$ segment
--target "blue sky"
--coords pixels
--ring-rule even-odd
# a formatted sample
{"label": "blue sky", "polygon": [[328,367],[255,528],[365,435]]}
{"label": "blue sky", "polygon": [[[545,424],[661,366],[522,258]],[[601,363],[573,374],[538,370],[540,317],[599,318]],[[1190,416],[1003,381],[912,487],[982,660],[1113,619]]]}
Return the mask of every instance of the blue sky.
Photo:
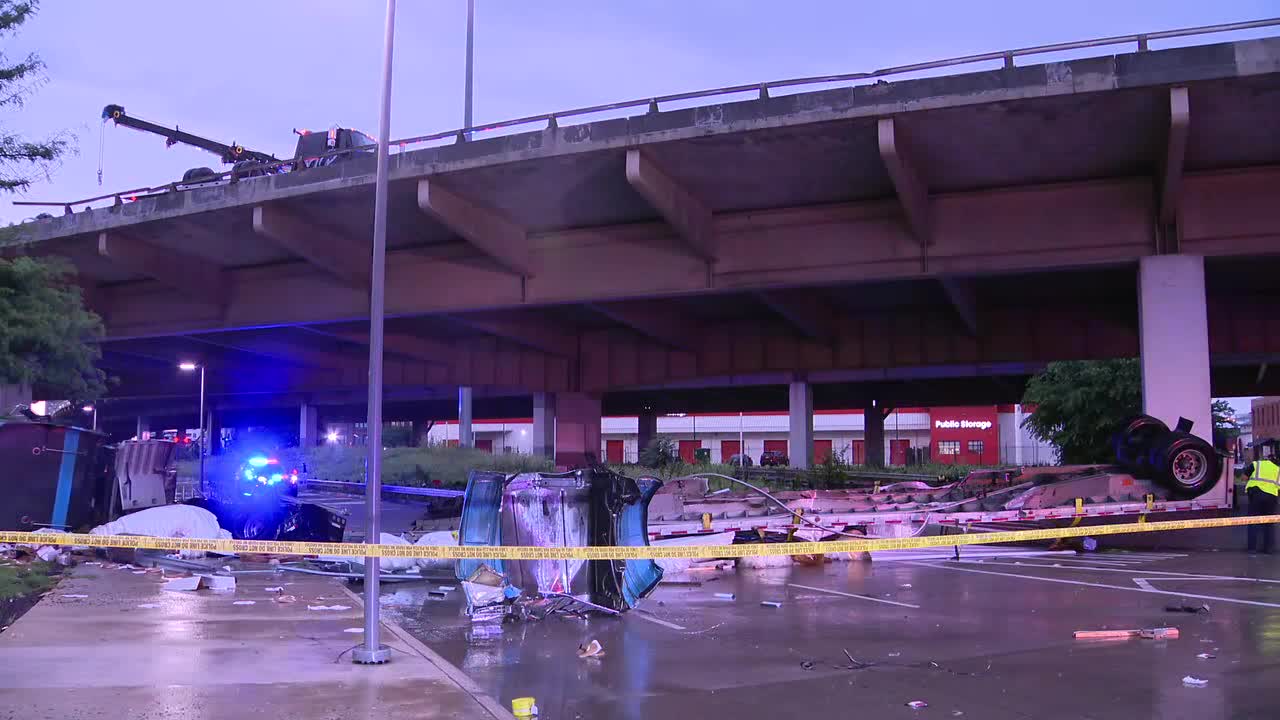
{"label": "blue sky", "polygon": [[[294,127],[323,129],[335,124],[376,131],[383,14],[382,0],[224,0],[218,3],[151,0],[64,0],[46,2],[39,16],[3,48],[11,59],[37,50],[48,64],[48,81],[24,108],[0,116],[7,128],[35,135],[65,129],[78,135],[79,153],[29,191],[25,199],[65,201],[177,179],[189,166],[219,166],[215,157],[186,147],[165,148],[160,138],[100,124],[102,106],[118,102],[133,115],[282,156],[292,155]],[[901,1],[889,2],[795,0],[780,2],[657,0],[626,2],[477,0],[475,114],[477,123],[657,94],[790,77],[848,72],[996,50],[1114,35],[1263,18],[1278,14],[1276,1],[1147,0],[1143,2]],[[392,137],[403,137],[459,127],[462,119],[465,0],[400,0],[395,57]],[[0,202],[0,221],[15,223],[39,211]],[[1221,40],[1275,34],[1275,29],[1213,36]],[[101,149],[104,183],[96,182]],[[1087,50],[1074,56],[1117,51]]]}

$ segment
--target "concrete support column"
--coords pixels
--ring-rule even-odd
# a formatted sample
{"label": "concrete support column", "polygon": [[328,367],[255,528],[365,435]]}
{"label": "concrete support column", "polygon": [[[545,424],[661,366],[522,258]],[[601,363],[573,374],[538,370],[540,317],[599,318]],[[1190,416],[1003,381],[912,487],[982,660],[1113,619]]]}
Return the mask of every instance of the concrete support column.
{"label": "concrete support column", "polygon": [[138,416],[136,420],[136,430],[135,437],[139,440],[145,440],[150,438],[150,421],[149,417],[143,416]]}
{"label": "concrete support column", "polygon": [[641,411],[638,417],[637,453],[643,453],[646,448],[652,443],[657,435],[657,413],[651,410]]}
{"label": "concrete support column", "polygon": [[534,393],[533,398],[533,420],[532,455],[550,458],[555,458],[556,420],[556,395],[552,393]]}
{"label": "concrete support column", "polygon": [[792,468],[806,469],[813,466],[814,456],[813,429],[813,412],[812,389],[807,381],[792,381],[789,386],[789,456]]}
{"label": "concrete support column", "polygon": [[219,419],[214,411],[211,408],[208,413],[205,429],[208,434],[206,449],[209,456],[222,455],[222,428],[220,424]]}
{"label": "concrete support column", "polygon": [[1211,442],[1212,432],[1207,311],[1203,257],[1186,255],[1161,255],[1141,258],[1139,266],[1139,294],[1140,344],[1144,411],[1173,427],[1181,416],[1194,421],[1193,433]]}
{"label": "concrete support column", "polygon": [[584,393],[560,393],[556,395],[555,465],[568,468],[583,467],[599,461],[601,450],[601,427],[602,409],[600,396]]}
{"label": "concrete support column", "polygon": [[458,392],[459,447],[474,447],[473,418],[473,389],[468,386],[459,386]]}
{"label": "concrete support column", "polygon": [[881,467],[885,466],[884,414],[883,410],[876,401],[872,400],[864,404],[864,436],[865,458],[866,465]]}
{"label": "concrete support column", "polygon": [[321,443],[318,409],[312,405],[305,403],[300,406],[299,433],[299,448],[315,447]]}
{"label": "concrete support column", "polygon": [[31,387],[27,385],[15,384],[0,384],[0,412],[7,413],[19,404],[28,405],[32,402],[32,394]]}
{"label": "concrete support column", "polygon": [[420,420],[413,420],[411,423],[411,444],[415,447],[425,446],[428,433],[428,423]]}

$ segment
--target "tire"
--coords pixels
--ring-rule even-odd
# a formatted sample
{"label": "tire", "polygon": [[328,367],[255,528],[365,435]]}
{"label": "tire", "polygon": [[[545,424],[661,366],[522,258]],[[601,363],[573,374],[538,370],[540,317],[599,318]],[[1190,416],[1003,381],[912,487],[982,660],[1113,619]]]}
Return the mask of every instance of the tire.
{"label": "tire", "polygon": [[214,179],[217,174],[214,170],[208,167],[195,167],[187,170],[183,175],[182,182],[186,183],[197,182]]}
{"label": "tire", "polygon": [[260,512],[251,512],[245,518],[241,526],[240,539],[253,540],[270,540],[275,539],[276,524],[269,514]]}
{"label": "tire", "polygon": [[1197,497],[1211,488],[1218,480],[1221,460],[1211,445],[1199,437],[1175,431],[1170,433],[1164,441],[1151,452],[1150,461],[1155,473],[1155,478],[1169,487],[1175,496],[1185,499]]}
{"label": "tire", "polygon": [[1136,415],[1128,420],[1113,436],[1112,443],[1116,462],[1135,475],[1148,475],[1152,472],[1151,461],[1152,452],[1170,433],[1168,426],[1158,419],[1148,415]]}

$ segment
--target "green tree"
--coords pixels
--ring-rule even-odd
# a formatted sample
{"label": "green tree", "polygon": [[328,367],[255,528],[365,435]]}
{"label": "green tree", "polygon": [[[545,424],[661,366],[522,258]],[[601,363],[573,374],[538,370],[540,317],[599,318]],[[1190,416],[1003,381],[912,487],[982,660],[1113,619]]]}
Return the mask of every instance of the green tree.
{"label": "green tree", "polygon": [[657,436],[641,451],[638,459],[641,466],[648,468],[657,469],[676,464],[679,460],[679,453],[677,445],[671,438],[664,436]]}
{"label": "green tree", "polygon": [[1238,426],[1234,408],[1225,400],[1214,400],[1211,409],[1212,420],[1214,428],[1214,434],[1224,439],[1232,439],[1240,436],[1240,430]]}
{"label": "green tree", "polygon": [[1031,379],[1024,394],[1023,403],[1035,405],[1035,410],[1022,422],[1032,435],[1057,447],[1060,461],[1069,464],[1107,463],[1114,460],[1110,437],[1124,420],[1142,410],[1140,365],[1136,359],[1115,360],[1053,362]]}
{"label": "green tree", "polygon": [[60,259],[39,259],[19,257],[12,260],[0,259],[0,383],[27,384],[43,387],[52,397],[65,397],[76,401],[97,400],[106,391],[106,376],[95,365],[102,355],[98,343],[105,332],[101,319],[84,307],[81,289],[72,281],[73,270],[70,264]]}
{"label": "green tree", "polygon": [[[36,141],[15,133],[0,130],[0,190],[11,192],[26,190],[34,180],[48,175],[66,153],[72,150],[71,136],[63,130]],[[19,109],[31,94],[43,84],[45,65],[39,56],[33,53],[16,62],[0,48],[0,109]],[[26,22],[36,15],[39,7],[39,0],[0,0],[0,41],[10,40]]]}

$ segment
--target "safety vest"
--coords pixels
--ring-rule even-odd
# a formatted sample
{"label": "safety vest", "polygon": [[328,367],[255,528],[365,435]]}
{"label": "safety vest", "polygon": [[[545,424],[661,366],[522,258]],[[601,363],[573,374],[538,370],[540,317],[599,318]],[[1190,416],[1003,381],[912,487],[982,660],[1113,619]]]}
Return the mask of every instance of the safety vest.
{"label": "safety vest", "polygon": [[1246,485],[1246,492],[1251,488],[1256,487],[1264,492],[1280,497],[1280,466],[1269,460],[1262,460],[1253,462],[1253,469],[1249,480]]}

